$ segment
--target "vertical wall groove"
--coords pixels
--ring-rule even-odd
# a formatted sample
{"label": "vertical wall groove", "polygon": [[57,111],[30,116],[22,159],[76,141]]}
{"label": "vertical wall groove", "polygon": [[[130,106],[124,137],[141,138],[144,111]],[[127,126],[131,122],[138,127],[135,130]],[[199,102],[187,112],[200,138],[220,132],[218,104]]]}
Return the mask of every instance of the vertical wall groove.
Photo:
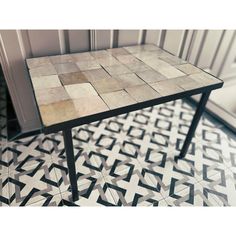
{"label": "vertical wall groove", "polygon": [[199,59],[201,55],[204,44],[205,43],[208,32],[208,30],[204,30],[204,32],[203,36],[201,40],[200,46],[199,46],[195,61],[195,63],[193,64],[198,65]]}
{"label": "vertical wall groove", "polygon": [[189,30],[185,30],[183,38],[180,49],[179,53],[179,57],[182,58],[184,49],[186,45],[186,42]]}
{"label": "vertical wall groove", "polygon": [[159,47],[163,49],[166,35],[166,30],[162,30],[161,33],[159,45]]}

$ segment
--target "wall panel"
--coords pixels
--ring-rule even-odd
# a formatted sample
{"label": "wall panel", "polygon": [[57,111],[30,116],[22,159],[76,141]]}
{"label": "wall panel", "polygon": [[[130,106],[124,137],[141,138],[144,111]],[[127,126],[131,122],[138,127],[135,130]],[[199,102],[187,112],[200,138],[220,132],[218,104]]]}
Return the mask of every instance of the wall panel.
{"label": "wall panel", "polygon": [[118,45],[119,47],[124,46],[126,46],[138,44],[139,40],[139,30],[119,30],[118,35]]}
{"label": "wall panel", "polygon": [[90,34],[89,30],[68,30],[68,38],[69,50],[71,53],[78,52],[82,52],[90,50]]}
{"label": "wall panel", "polygon": [[29,41],[31,46],[32,54],[33,57],[38,57],[48,55],[55,55],[60,54],[60,44],[59,39],[58,30],[30,30],[28,31]]}
{"label": "wall panel", "polygon": [[173,54],[178,56],[179,54],[182,43],[183,38],[184,34],[184,30],[167,30],[165,36],[163,47],[166,50]]}

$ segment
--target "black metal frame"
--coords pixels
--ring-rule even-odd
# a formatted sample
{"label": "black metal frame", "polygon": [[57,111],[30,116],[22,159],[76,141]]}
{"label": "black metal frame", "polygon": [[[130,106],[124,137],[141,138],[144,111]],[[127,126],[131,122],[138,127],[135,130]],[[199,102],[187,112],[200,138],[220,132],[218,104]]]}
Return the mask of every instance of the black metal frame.
{"label": "black metal frame", "polygon": [[115,116],[156,105],[171,101],[188,97],[198,94],[202,93],[202,96],[197,108],[183,146],[179,156],[179,158],[184,158],[187,152],[193,136],[205,107],[210,94],[212,90],[220,88],[223,86],[223,82],[219,80],[220,82],[216,84],[203,87],[187,91],[182,92],[175,94],[147,101],[108,111],[84,117],[79,118],[42,128],[42,131],[46,134],[54,133],[59,131],[63,131],[64,142],[65,146],[65,150],[67,158],[67,162],[72,193],[72,197],[73,201],[79,200],[79,195],[78,191],[76,171],[75,164],[73,148],[73,143],[71,129],[74,127],[104,119]]}

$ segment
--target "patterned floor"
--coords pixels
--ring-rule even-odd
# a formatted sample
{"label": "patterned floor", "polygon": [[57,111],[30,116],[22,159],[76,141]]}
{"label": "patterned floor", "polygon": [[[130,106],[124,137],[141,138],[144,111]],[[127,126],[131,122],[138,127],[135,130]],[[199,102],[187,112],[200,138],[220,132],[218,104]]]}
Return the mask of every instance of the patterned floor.
{"label": "patterned floor", "polygon": [[[6,127],[4,123],[6,119],[6,110],[4,106],[4,102],[0,104],[1,134],[0,173],[0,206],[236,206],[236,137],[220,124],[207,115],[204,116],[199,125],[186,158],[178,161],[177,157],[194,112],[191,105],[181,100],[141,110],[73,129],[73,138],[80,198],[77,202],[72,202],[69,187],[68,172],[65,158],[63,141],[61,133],[49,135],[40,135],[13,142],[6,142]],[[5,99],[3,91],[1,91],[1,101]]]}

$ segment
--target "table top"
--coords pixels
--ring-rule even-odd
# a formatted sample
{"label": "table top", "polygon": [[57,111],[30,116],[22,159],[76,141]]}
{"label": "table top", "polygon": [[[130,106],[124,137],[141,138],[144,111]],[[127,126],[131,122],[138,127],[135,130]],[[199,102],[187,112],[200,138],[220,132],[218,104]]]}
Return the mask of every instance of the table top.
{"label": "table top", "polygon": [[202,88],[208,88],[215,89],[223,86],[223,82],[211,75],[179,58],[172,55],[154,45],[146,44],[119,48],[87,52],[27,59],[27,62],[36,100],[41,118],[43,127],[47,127],[68,121],[102,113],[130,106],[148,101],[173,95]]}

